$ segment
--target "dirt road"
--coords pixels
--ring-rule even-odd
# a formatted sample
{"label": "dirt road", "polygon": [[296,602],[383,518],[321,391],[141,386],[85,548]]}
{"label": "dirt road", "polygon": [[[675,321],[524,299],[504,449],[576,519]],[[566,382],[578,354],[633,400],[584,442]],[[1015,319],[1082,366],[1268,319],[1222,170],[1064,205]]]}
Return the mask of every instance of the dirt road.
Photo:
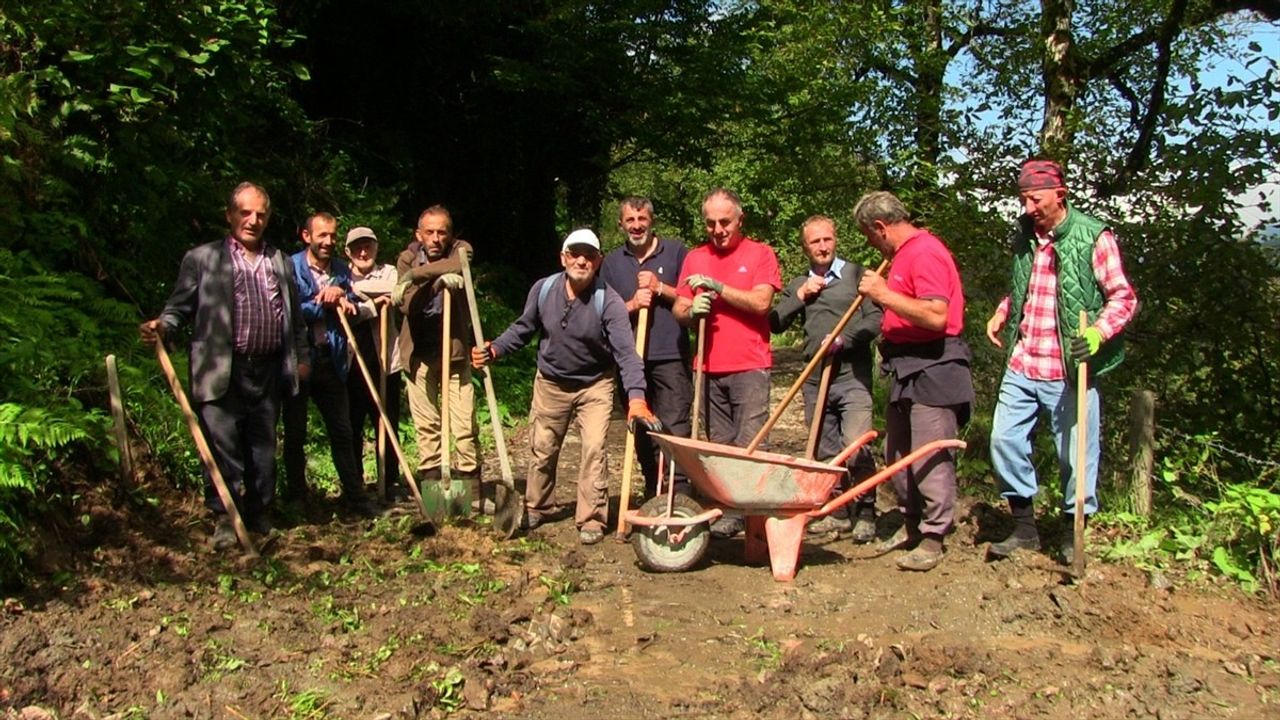
{"label": "dirt road", "polygon": [[[967,502],[943,564],[930,574],[909,574],[839,537],[810,538],[795,583],[775,583],[766,568],[743,564],[740,540],[714,541],[707,563],[688,573],[661,576],[641,570],[630,547],[612,540],[582,548],[568,519],[537,529],[528,537],[498,543],[484,527],[462,524],[422,537],[410,515],[359,523],[328,519],[322,507],[283,536],[263,563],[214,558],[204,546],[207,533],[197,499],[162,490],[158,509],[139,509],[106,485],[85,493],[93,548],[80,548],[81,567],[23,596],[7,598],[0,616],[0,712],[11,718],[403,718],[477,715],[544,718],[648,717],[793,718],[1280,718],[1280,646],[1275,607],[1210,582],[1152,587],[1146,574],[1131,567],[1093,562],[1084,584],[1064,584],[1061,566],[1042,554],[987,564],[976,537],[999,516]],[[797,410],[780,424],[777,437],[802,439]],[[563,481],[557,495],[568,503],[574,486]]]}

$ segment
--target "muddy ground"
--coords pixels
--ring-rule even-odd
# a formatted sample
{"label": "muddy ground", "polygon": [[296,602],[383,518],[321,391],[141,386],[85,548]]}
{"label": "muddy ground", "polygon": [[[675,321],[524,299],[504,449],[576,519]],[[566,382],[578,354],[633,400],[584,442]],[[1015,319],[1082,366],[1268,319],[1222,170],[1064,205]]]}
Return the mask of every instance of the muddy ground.
{"label": "muddy ground", "polygon": [[[1280,643],[1276,607],[1224,584],[1149,575],[1130,566],[1092,562],[1084,583],[1065,583],[1064,569],[1046,555],[1034,554],[995,564],[984,561],[983,544],[1005,520],[982,503],[966,501],[944,563],[930,574],[908,574],[839,536],[809,537],[795,582],[776,583],[766,568],[742,562],[742,540],[714,540],[706,562],[685,574],[652,574],[639,567],[630,546],[610,539],[596,546],[579,547],[570,516],[513,540],[498,540],[484,523],[463,522],[423,535],[414,516],[396,514],[363,523],[334,515],[329,505],[312,506],[260,561],[214,556],[206,547],[209,528],[196,497],[174,493],[162,478],[127,492],[107,480],[84,493],[84,516],[59,531],[65,550],[46,558],[50,573],[26,593],[6,598],[0,612],[0,713],[9,718],[408,718],[464,716],[555,718],[633,717],[808,718],[1280,718]],[[796,450],[804,437],[798,410],[787,414],[773,435],[781,449]],[[573,479],[577,442],[566,448],[563,478]],[[573,496],[573,483],[563,480],[557,494],[566,504]],[[783,380],[795,377],[795,358],[784,355]],[[522,465],[524,441],[512,439],[518,465]],[[881,520],[882,537],[894,530],[891,514]],[[616,479],[622,462],[620,450],[609,460]]]}

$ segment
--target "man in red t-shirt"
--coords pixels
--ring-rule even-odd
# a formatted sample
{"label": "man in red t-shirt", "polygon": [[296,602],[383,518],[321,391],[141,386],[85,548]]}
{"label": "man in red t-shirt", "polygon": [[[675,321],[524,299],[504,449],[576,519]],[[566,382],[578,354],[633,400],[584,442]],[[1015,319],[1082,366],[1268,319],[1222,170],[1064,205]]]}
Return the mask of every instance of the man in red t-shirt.
{"label": "man in red t-shirt", "polygon": [[[701,318],[707,318],[705,348],[701,363],[708,379],[704,399],[707,436],[711,442],[746,447],[767,419],[772,359],[768,318],[774,294],[782,288],[777,257],[769,246],[742,236],[743,209],[739,197],[732,191],[719,187],[705,196],[702,209],[708,242],[688,253],[682,268],[674,312],[681,324],[694,325]],[[711,527],[714,535],[731,536],[742,530],[740,518],[723,518]]]}
{"label": "man in red t-shirt", "polygon": [[[894,195],[882,191],[865,194],[854,208],[855,220],[870,244],[892,261],[887,280],[874,273],[864,273],[858,289],[865,297],[883,308],[881,353],[885,370],[892,376],[886,413],[886,462],[892,463],[933,440],[955,438],[959,427],[967,421],[974,395],[970,370],[970,351],[960,336],[963,327],[964,295],[953,257],[937,236],[912,224],[904,206]],[[943,537],[952,528],[956,490],[955,461],[950,450],[942,450],[917,461],[892,478],[905,526],[879,547],[882,554],[899,549],[912,550],[896,562],[902,570],[929,571],[943,559]]]}

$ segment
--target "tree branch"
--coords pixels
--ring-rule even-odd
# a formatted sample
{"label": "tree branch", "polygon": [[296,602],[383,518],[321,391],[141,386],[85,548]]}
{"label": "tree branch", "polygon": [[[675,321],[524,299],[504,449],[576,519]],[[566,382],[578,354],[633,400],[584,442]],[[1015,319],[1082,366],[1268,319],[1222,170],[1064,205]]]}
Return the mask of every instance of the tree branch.
{"label": "tree branch", "polygon": [[1007,37],[1016,35],[1019,31],[1014,28],[995,26],[981,22],[973,24],[962,34],[943,50],[950,58],[954,58],[975,40],[984,37]]}
{"label": "tree branch", "polygon": [[1145,114],[1138,126],[1138,136],[1130,150],[1124,166],[1118,173],[1103,182],[1099,188],[1099,194],[1105,198],[1111,197],[1124,189],[1134,176],[1146,166],[1151,145],[1155,134],[1155,130],[1164,108],[1169,75],[1172,63],[1172,44],[1181,31],[1189,0],[1174,0],[1170,8],[1170,12],[1163,25],[1157,47],[1156,72]]}

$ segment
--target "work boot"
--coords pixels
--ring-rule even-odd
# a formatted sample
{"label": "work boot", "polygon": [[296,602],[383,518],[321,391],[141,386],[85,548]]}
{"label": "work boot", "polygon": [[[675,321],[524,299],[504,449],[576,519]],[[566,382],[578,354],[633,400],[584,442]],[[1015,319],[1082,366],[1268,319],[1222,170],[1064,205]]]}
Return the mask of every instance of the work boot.
{"label": "work boot", "polygon": [[944,553],[941,536],[928,534],[923,536],[918,546],[909,553],[898,558],[896,565],[901,569],[910,571],[926,572],[936,567],[944,557]]}
{"label": "work boot", "polygon": [[744,522],[740,517],[728,516],[723,516],[711,524],[710,533],[713,537],[720,538],[732,538],[742,533],[744,529]]}
{"label": "work boot", "polygon": [[272,524],[265,514],[260,513],[256,513],[245,517],[245,523],[246,527],[250,533],[261,535],[269,535],[274,529]]}
{"label": "work boot", "polygon": [[1035,521],[1033,504],[1031,498],[1010,497],[1008,501],[1014,524],[1013,530],[1009,536],[1004,539],[989,546],[988,553],[992,558],[1006,558],[1020,550],[1039,550],[1041,546]]}
{"label": "work boot", "polygon": [[846,533],[852,530],[853,524],[849,518],[849,511],[847,506],[838,508],[826,516],[808,524],[806,528],[806,533],[817,535],[824,535],[832,533]]}
{"label": "work boot", "polygon": [[901,527],[889,538],[876,547],[874,556],[878,557],[900,549],[912,549],[921,541],[921,535],[914,525],[913,521],[909,521]]}
{"label": "work boot", "polygon": [[856,514],[856,518],[850,532],[850,538],[854,544],[865,544],[875,539],[876,533],[876,516],[874,506],[859,509]]}
{"label": "work boot", "polygon": [[238,539],[228,516],[224,515],[220,515],[216,522],[214,531],[212,535],[212,548],[216,551],[223,551],[228,550],[234,547],[238,544]]}
{"label": "work boot", "polygon": [[544,518],[540,515],[532,514],[527,509],[521,518],[519,529],[526,532],[532,531],[540,526],[544,523]]}
{"label": "work boot", "polygon": [[604,536],[603,530],[597,527],[589,526],[579,530],[579,540],[582,545],[593,545],[602,541]]}
{"label": "work boot", "polygon": [[362,518],[371,518],[378,517],[381,513],[381,508],[365,492],[356,492],[344,493],[341,501],[343,509],[352,514]]}

